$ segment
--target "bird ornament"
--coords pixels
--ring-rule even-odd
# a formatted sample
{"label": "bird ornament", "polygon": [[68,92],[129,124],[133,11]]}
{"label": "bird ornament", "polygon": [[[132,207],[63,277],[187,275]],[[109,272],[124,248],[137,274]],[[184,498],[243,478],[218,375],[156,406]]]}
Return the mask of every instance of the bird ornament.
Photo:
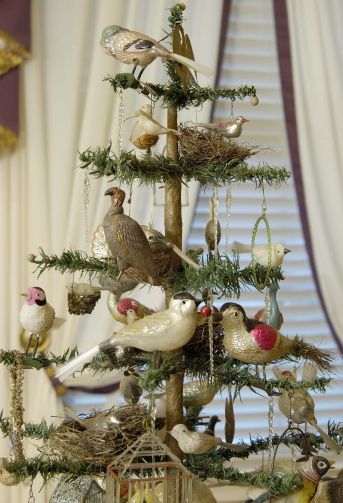
{"label": "bird ornament", "polygon": [[[267,268],[268,264],[269,250],[269,245],[254,245],[252,248],[251,245],[246,245],[235,240],[232,244],[232,251],[235,253],[250,253],[253,257],[256,262],[257,263]],[[285,245],[278,243],[272,245],[271,252],[271,267],[277,267],[282,265],[283,261],[285,255],[291,251],[283,246]]]}
{"label": "bird ornament", "polygon": [[[298,472],[303,482],[303,486],[297,489],[286,497],[287,503],[309,503],[313,501],[313,498],[316,493],[319,482],[331,467],[332,462],[321,456],[311,456],[308,460],[298,471]],[[246,500],[245,503],[261,503],[268,502],[272,499],[273,503],[282,502],[286,501],[284,496],[277,497],[273,497],[270,492],[265,492],[256,498]],[[338,499],[335,503],[339,503]]]}
{"label": "bird ornament", "polygon": [[35,356],[39,343],[39,339],[40,335],[47,332],[52,328],[55,318],[55,312],[52,306],[47,302],[45,293],[43,289],[39,287],[31,287],[27,289],[27,293],[23,294],[26,298],[24,303],[20,311],[20,322],[23,328],[29,332],[30,336],[26,351],[26,355],[31,344],[32,338],[34,335],[36,338],[36,345],[32,355]]}
{"label": "bird ornament", "polygon": [[268,324],[277,330],[281,330],[280,329],[283,323],[283,316],[279,308],[276,296],[277,292],[279,289],[279,285],[276,283],[272,283],[269,287],[269,304],[270,306],[269,311],[265,308],[261,309],[255,313],[254,318],[255,320],[263,322]]}
{"label": "bird ornament", "polygon": [[188,430],[187,426],[181,423],[174,426],[170,432],[169,430],[170,435],[174,437],[177,441],[181,450],[186,454],[204,454],[214,447],[221,446],[237,452],[247,452],[248,446],[244,444],[235,444],[223,442],[219,437],[217,437],[196,431],[192,431]]}
{"label": "bird ornament", "polygon": [[188,292],[179,292],[173,296],[170,302],[169,308],[163,311],[153,313],[138,320],[130,325],[126,325],[120,330],[114,333],[110,338],[94,347],[65,364],[56,374],[56,378],[63,382],[69,376],[102,351],[114,348],[118,346],[127,347],[133,347],[141,350],[150,352],[157,351],[170,351],[181,348],[190,340],[194,333],[197,322],[197,307],[204,299],[197,300]]}
{"label": "bird ornament", "polygon": [[139,270],[147,275],[148,283],[153,284],[158,283],[158,273],[147,238],[140,225],[133,219],[129,216],[124,214],[122,206],[125,198],[125,192],[117,187],[111,187],[104,194],[111,196],[111,206],[104,218],[102,224],[107,244],[111,254],[116,259],[119,272],[117,279],[118,281],[126,269],[132,267]]}
{"label": "bird ornament", "polygon": [[128,325],[139,319],[144,317],[153,313],[153,310],[145,306],[138,301],[132,298],[128,297],[119,299],[119,296],[111,292],[109,292],[107,300],[107,304],[108,308],[114,319],[120,323]]}
{"label": "bird ornament", "polygon": [[320,367],[327,370],[331,369],[331,354],[305,342],[298,338],[290,338],[281,334],[278,330],[267,324],[248,318],[243,307],[236,303],[229,302],[222,305],[220,310],[222,318],[221,321],[224,331],[224,346],[229,356],[245,363],[254,364],[265,364],[289,354],[298,357],[313,361]]}
{"label": "bird ornament", "polygon": [[311,503],[338,503],[343,502],[343,474],[341,469],[336,478],[327,476],[321,479],[314,497],[311,501]]}
{"label": "bird ornament", "polygon": [[[314,400],[305,388],[298,388],[290,390],[283,389],[281,394],[278,398],[278,405],[280,410],[285,417],[292,420],[297,424],[301,424],[308,423],[316,429],[324,441],[330,449],[338,454],[342,451],[342,447],[318,426],[314,411],[315,407]],[[285,380],[287,379],[292,382],[296,382],[296,374],[287,370],[284,371],[274,368],[274,372],[277,378],[281,380]]]}
{"label": "bird ornament", "polygon": [[195,125],[215,132],[220,134],[224,137],[228,139],[234,138],[238,138],[242,133],[242,127],[245,122],[250,122],[242,116],[238,116],[235,118],[232,117],[229,121],[221,123],[196,123]]}
{"label": "bird ornament", "polygon": [[214,415],[209,418],[208,424],[206,428],[203,433],[214,437],[215,435],[215,427],[217,423],[221,421],[217,415]]}
{"label": "bird ornament", "polygon": [[143,389],[140,383],[140,378],[139,374],[134,371],[135,370],[130,368],[125,370],[122,378],[120,382],[120,386],[119,388],[121,393],[127,404],[136,404],[139,400],[143,392]]}
{"label": "bird ornament", "polygon": [[165,47],[158,41],[148,36],[135,31],[130,30],[117,25],[110,25],[103,30],[100,44],[108,55],[112,56],[119,61],[126,64],[134,64],[133,75],[137,66],[142,67],[137,79],[139,80],[145,68],[153,62],[158,57],[162,58],[162,61],[175,61],[192,69],[197,72],[210,75],[212,71],[190,59],[172,52]]}

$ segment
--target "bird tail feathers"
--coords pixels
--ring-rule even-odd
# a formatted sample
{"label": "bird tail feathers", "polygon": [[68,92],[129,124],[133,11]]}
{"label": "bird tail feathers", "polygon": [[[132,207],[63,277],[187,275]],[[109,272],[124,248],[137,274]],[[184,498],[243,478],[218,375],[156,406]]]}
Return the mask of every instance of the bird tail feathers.
{"label": "bird tail feathers", "polygon": [[167,57],[182,64],[188,67],[193,69],[194,71],[207,75],[212,75],[213,71],[209,68],[205,66],[201,65],[190,59],[178,54],[174,53],[169,53]]}
{"label": "bird tail feathers", "polygon": [[235,240],[232,244],[232,251],[236,253],[251,253],[251,247],[250,245],[246,245],[240,242],[236,241]]}
{"label": "bird tail feathers", "polygon": [[70,361],[61,367],[56,373],[54,377],[62,382],[70,376],[77,370],[81,368],[84,364],[89,362],[92,358],[98,354],[100,350],[99,346],[96,346],[83,353]]}
{"label": "bird tail feathers", "polygon": [[318,426],[315,422],[311,422],[310,424],[315,428],[316,428],[318,432],[321,436],[322,438],[330,449],[330,450],[335,451],[339,455],[342,450],[342,446],[340,445],[334,440]]}

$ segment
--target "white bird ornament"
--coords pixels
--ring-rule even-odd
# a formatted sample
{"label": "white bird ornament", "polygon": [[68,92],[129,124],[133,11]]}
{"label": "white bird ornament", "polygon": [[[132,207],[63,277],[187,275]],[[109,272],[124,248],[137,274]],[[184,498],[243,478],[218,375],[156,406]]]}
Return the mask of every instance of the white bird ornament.
{"label": "white bird ornament", "polygon": [[30,287],[24,295],[26,299],[20,311],[20,322],[23,328],[30,333],[29,343],[27,344],[26,355],[30,346],[34,334],[36,337],[36,345],[33,354],[35,356],[38,347],[40,334],[48,331],[52,328],[55,318],[55,312],[52,306],[47,302],[45,293],[43,289],[39,287]]}
{"label": "white bird ornament", "polygon": [[[127,347],[133,347],[147,352],[160,351],[170,351],[181,348],[192,338],[197,324],[197,306],[204,300],[196,300],[189,292],[179,292],[173,296],[170,302],[169,308],[163,311],[154,313],[138,320],[131,324],[125,326],[108,339],[75,358],[62,367],[54,376],[62,382],[73,373],[94,357],[101,351],[107,350],[118,346]],[[210,313],[205,315],[210,317]]]}
{"label": "white bird ornament", "polygon": [[[236,253],[251,253],[257,263],[265,267],[268,267],[269,245],[254,245],[253,248],[249,245],[246,245],[235,240],[232,244],[232,251]],[[285,245],[278,243],[272,245],[271,252],[271,267],[281,266],[283,262],[284,256],[291,251],[283,246]]]}
{"label": "white bird ornament", "polygon": [[196,126],[202,127],[210,130],[220,134],[226,138],[230,139],[231,138],[238,138],[242,133],[242,127],[245,122],[248,122],[248,120],[242,116],[238,116],[235,118],[232,117],[229,121],[221,123],[197,123]]}
{"label": "white bird ornament", "polygon": [[166,134],[170,133],[176,135],[180,135],[180,133],[176,130],[165,127],[153,118],[153,107],[149,104],[145,104],[137,111],[130,117],[137,117],[138,119],[133,128],[130,139],[138,137],[142,135],[154,135]]}
{"label": "white bird ornament", "polygon": [[188,430],[187,426],[181,423],[174,426],[169,433],[176,439],[182,451],[187,454],[204,454],[214,447],[221,446],[237,452],[245,452],[248,448],[248,446],[243,444],[242,445],[223,442],[220,438],[196,431],[192,431]]}

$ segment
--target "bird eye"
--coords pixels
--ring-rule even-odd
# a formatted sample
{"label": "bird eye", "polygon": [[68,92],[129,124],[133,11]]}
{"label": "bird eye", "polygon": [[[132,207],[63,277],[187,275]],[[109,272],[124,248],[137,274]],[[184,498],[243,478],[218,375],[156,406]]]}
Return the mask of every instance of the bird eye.
{"label": "bird eye", "polygon": [[327,468],[325,467],[327,466],[326,463],[324,461],[318,461],[318,465],[317,466],[321,469]]}
{"label": "bird eye", "polygon": [[238,316],[238,312],[236,311],[234,311],[233,316],[236,317]]}
{"label": "bird eye", "polygon": [[183,299],[182,304],[186,304],[186,301],[184,300]]}

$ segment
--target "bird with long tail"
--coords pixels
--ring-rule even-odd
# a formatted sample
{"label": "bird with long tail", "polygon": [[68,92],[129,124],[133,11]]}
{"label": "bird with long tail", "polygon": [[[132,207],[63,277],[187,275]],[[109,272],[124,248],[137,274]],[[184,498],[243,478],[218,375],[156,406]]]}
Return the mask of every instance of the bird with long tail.
{"label": "bird with long tail", "polygon": [[236,303],[229,302],[221,305],[221,321],[224,331],[224,346],[229,356],[245,363],[260,365],[266,364],[283,357],[287,355],[305,359],[313,362],[320,368],[324,370],[330,370],[332,367],[332,356],[331,352],[322,350],[308,343],[297,337],[291,338],[283,335],[277,330],[271,326],[261,322],[248,318],[243,307]]}
{"label": "bird with long tail", "polygon": [[181,348],[192,338],[197,324],[197,305],[204,301],[202,300],[197,300],[188,292],[179,292],[172,297],[168,309],[144,317],[129,325],[125,325],[122,329],[114,333],[110,338],[99,344],[67,363],[57,372],[55,377],[63,382],[68,377],[101,352],[115,348],[119,346],[124,347],[133,347],[147,352],[160,351],[170,351]]}

